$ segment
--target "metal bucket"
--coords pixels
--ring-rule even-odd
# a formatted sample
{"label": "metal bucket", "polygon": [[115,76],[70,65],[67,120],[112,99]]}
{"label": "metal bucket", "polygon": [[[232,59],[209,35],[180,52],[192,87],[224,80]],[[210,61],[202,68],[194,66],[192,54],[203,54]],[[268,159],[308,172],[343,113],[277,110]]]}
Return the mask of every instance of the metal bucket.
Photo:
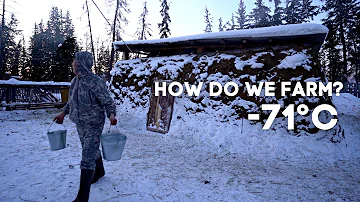
{"label": "metal bucket", "polygon": [[123,152],[127,137],[124,135],[120,133],[116,132],[107,132],[109,133],[102,134],[100,137],[103,155],[104,159],[108,161],[115,161],[121,159],[121,156]]}
{"label": "metal bucket", "polygon": [[66,147],[66,135],[67,131],[65,126],[63,125],[65,128],[65,130],[61,130],[53,131],[50,132],[50,127],[53,125],[51,124],[48,130],[47,135],[49,140],[50,146],[52,151],[63,149]]}

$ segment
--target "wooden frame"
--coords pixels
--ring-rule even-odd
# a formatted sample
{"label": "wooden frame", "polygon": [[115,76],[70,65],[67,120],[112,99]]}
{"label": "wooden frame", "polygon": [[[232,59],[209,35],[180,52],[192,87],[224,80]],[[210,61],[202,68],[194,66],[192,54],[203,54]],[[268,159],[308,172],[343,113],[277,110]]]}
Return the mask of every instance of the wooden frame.
{"label": "wooden frame", "polygon": [[[147,116],[147,130],[155,132],[163,133],[164,134],[168,132],[169,131],[172,118],[174,101],[174,97],[167,92],[165,96],[155,96],[154,87],[154,83],[151,89],[150,103],[149,110]],[[173,81],[167,80],[154,80],[154,82],[166,82],[168,87],[168,85]]]}
{"label": "wooden frame", "polygon": [[6,108],[6,110],[21,109],[29,109],[52,108],[60,108],[66,105],[67,99],[67,95],[69,90],[69,86],[65,85],[45,85],[23,84],[0,84],[0,106]]}

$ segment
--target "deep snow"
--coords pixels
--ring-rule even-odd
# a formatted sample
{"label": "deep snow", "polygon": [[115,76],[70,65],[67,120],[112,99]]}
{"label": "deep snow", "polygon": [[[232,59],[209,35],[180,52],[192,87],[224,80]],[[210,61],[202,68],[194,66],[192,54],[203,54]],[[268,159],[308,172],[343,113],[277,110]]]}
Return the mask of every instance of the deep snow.
{"label": "deep snow", "polygon": [[[310,136],[296,137],[288,134],[286,130],[280,127],[275,130],[263,131],[260,124],[252,125],[245,119],[241,130],[241,122],[221,123],[221,111],[211,115],[203,114],[187,114],[180,106],[184,106],[182,99],[175,99],[174,114],[169,133],[165,135],[146,131],[146,109],[141,108],[133,109],[125,104],[118,106],[119,121],[118,130],[127,135],[128,139],[121,161],[105,162],[106,176],[92,186],[90,201],[275,201],[359,201],[360,179],[360,99],[348,94],[343,94],[339,97],[333,97],[334,103],[337,107],[340,123],[345,130],[346,140],[339,144],[330,143],[326,138],[318,140]],[[72,201],[76,195],[79,181],[81,150],[75,126],[66,117],[65,124],[68,130],[67,139],[67,148],[57,151],[50,151],[46,133],[58,109],[48,109],[31,111],[0,111],[0,181],[0,201]],[[52,130],[60,129],[61,125],[53,125]],[[107,121],[105,129],[109,129]]]}
{"label": "deep snow", "polygon": [[204,39],[212,39],[235,38],[252,38],[271,37],[290,36],[294,36],[316,34],[324,34],[328,33],[328,28],[320,24],[310,23],[305,23],[301,24],[296,24],[276,26],[267,27],[251,29],[235,30],[223,32],[216,32],[200,34],[186,36],[166,38],[162,39],[142,40],[127,41],[125,42],[121,41],[117,41],[112,44],[116,45],[121,45],[125,44],[129,45],[140,44],[148,44],[167,43],[171,43],[185,41]]}
{"label": "deep snow", "polygon": [[70,86],[70,82],[55,82],[51,81],[43,82],[25,81],[19,80],[12,78],[8,80],[0,80],[0,84],[18,85],[57,85]]}

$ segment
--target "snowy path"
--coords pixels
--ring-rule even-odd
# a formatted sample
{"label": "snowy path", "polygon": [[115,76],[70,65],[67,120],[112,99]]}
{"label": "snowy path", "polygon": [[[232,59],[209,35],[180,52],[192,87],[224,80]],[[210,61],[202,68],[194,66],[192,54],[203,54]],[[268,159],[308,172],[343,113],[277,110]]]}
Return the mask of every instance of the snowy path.
{"label": "snowy path", "polygon": [[[333,99],[340,113],[339,119],[342,125],[346,130],[347,143],[350,148],[348,158],[328,159],[333,156],[317,155],[313,153],[297,158],[275,158],[271,155],[250,155],[246,153],[240,153],[220,152],[206,144],[201,144],[190,135],[182,134],[189,131],[172,130],[167,136],[146,131],[144,127],[145,120],[132,113],[122,110],[123,118],[120,118],[121,130],[127,135],[128,139],[122,160],[114,162],[104,162],[107,175],[92,187],[90,201],[272,201],[276,200],[285,201],[360,201],[360,154],[360,100],[346,94],[341,97]],[[80,153],[80,145],[74,124],[67,119],[65,123],[68,129],[67,142],[67,148],[57,151],[50,151],[46,133],[50,125],[52,117],[57,114],[59,110],[39,110],[35,111],[0,111],[0,182],[0,201],[71,201],[75,198],[78,187]]]}

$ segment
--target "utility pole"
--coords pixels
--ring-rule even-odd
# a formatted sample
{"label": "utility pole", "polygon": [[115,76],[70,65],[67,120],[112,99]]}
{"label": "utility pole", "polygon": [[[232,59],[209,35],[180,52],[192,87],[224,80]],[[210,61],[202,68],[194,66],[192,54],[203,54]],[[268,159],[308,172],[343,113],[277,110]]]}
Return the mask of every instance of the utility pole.
{"label": "utility pole", "polygon": [[[112,38],[112,42],[116,41],[115,40],[116,28],[116,21],[118,13],[119,8],[119,4],[120,4],[119,0],[117,0],[114,20],[113,24],[112,35],[113,33]],[[111,52],[109,68],[107,72],[106,73],[107,80],[110,80],[110,72],[112,68],[112,64],[114,59],[115,52],[113,44],[112,44],[111,48]]]}
{"label": "utility pole", "polygon": [[1,80],[3,76],[2,72],[3,66],[3,57],[2,59],[3,53],[3,32],[5,24],[5,0],[3,0],[2,20],[0,34],[0,78]]}
{"label": "utility pole", "polygon": [[90,20],[90,18],[88,6],[88,0],[86,0],[86,5],[88,17],[89,28],[90,32],[91,46],[93,56],[94,64],[95,70],[96,68],[96,63],[95,56],[94,45],[93,41],[92,32]]}

